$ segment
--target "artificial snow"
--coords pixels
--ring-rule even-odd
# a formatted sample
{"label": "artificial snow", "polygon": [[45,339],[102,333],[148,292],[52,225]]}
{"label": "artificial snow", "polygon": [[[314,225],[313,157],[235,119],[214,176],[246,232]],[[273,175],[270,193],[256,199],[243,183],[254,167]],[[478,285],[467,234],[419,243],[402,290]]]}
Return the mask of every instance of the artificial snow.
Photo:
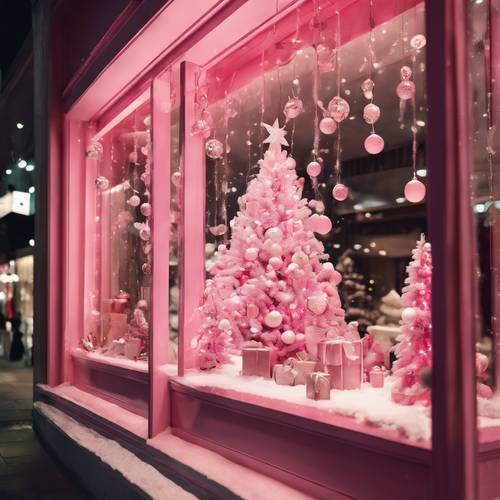
{"label": "artificial snow", "polygon": [[79,405],[101,417],[108,420],[140,437],[146,439],[148,434],[148,426],[147,419],[131,412],[115,404],[86,392],[79,389],[72,385],[67,383],[63,383],[53,388],[45,385],[39,385],[43,390],[54,394]]}
{"label": "artificial snow", "polygon": [[66,414],[52,406],[42,402],[35,402],[33,406],[57,426],[74,441],[94,454],[113,469],[119,472],[131,483],[137,486],[153,499],[163,500],[168,499],[184,500],[197,498],[161,474],[157,469],[142,461],[135,455],[117,443],[82,425]]}
{"label": "artificial snow", "polygon": [[94,351],[87,351],[81,348],[75,348],[72,352],[73,357],[92,360],[101,363],[147,373],[148,371],[148,361],[128,359],[122,356],[111,356]]}
{"label": "artificial snow", "polygon": [[276,480],[233,462],[212,451],[186,441],[172,434],[168,431],[164,431],[154,438],[148,441],[148,444],[176,460],[183,463],[230,490],[237,495],[243,498],[255,500],[268,500],[268,498],[294,500],[307,500],[312,498]]}
{"label": "artificial snow", "polygon": [[[421,406],[405,406],[394,403],[391,399],[391,392],[392,382],[389,377],[385,379],[385,388],[373,388],[365,382],[359,390],[331,390],[331,400],[316,401],[306,398],[305,385],[291,386],[277,385],[273,380],[256,377],[241,376],[241,357],[233,356],[233,364],[229,364],[208,372],[193,372],[177,380],[182,383],[194,387],[202,388],[231,390],[276,400],[285,401],[291,403],[323,410],[328,414],[338,414],[355,418],[359,423],[366,423],[392,431],[398,431],[404,436],[415,441],[428,441],[431,437],[431,422],[429,409]],[[331,415],[330,423],[334,423],[334,415]]]}

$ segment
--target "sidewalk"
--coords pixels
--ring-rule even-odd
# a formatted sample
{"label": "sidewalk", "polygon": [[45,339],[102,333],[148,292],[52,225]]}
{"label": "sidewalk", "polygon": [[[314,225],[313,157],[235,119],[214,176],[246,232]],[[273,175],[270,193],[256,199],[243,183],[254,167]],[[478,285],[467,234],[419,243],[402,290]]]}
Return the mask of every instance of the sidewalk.
{"label": "sidewalk", "polygon": [[72,480],[65,475],[65,471],[47,454],[38,441],[31,426],[32,388],[32,369],[25,367],[23,363],[12,363],[0,358],[0,499],[5,500],[82,500],[90,498]]}

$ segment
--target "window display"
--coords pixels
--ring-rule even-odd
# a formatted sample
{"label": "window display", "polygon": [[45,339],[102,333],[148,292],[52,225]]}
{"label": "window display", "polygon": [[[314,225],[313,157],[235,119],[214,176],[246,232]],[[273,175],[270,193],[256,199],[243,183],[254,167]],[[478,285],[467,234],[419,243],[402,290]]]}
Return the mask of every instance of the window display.
{"label": "window display", "polygon": [[[315,1],[309,10],[296,9],[292,20],[277,22],[270,31],[246,43],[245,50],[230,54],[212,66],[200,68],[196,78],[195,119],[191,125],[191,135],[204,139],[206,158],[206,285],[198,312],[200,328],[192,334],[198,371],[188,373],[182,383],[245,399],[250,394],[296,403],[299,414],[312,405],[329,411],[316,418],[334,423],[336,413],[400,432],[402,436],[429,443],[431,432],[431,244],[426,241],[425,177],[426,86],[424,4],[415,2],[394,17],[377,22],[373,2],[354,2],[366,16],[364,28],[343,25],[342,19],[351,19],[349,9],[335,11]],[[480,397],[492,396],[485,383]]]}
{"label": "window display", "polygon": [[86,331],[81,343],[84,350],[101,355],[135,361],[147,361],[150,330],[151,276],[152,268],[152,240],[151,227],[152,207],[151,190],[152,168],[151,121],[149,100],[145,101],[121,120],[103,129],[92,138],[86,153],[91,167],[87,173],[87,186],[89,190],[87,212],[94,215],[95,224],[88,236],[91,240],[87,262],[91,263],[86,270],[91,288],[86,291],[89,306],[86,312]]}

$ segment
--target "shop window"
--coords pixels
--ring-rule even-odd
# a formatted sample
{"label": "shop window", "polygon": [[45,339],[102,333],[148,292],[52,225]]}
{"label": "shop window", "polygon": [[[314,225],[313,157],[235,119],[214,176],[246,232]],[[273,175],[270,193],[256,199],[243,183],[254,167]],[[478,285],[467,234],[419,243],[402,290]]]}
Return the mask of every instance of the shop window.
{"label": "shop window", "polygon": [[269,28],[244,41],[236,51],[198,68],[194,76],[194,115],[190,123],[192,140],[204,142],[206,158],[205,266],[206,278],[201,307],[190,312],[199,319],[186,328],[186,347],[193,356],[193,367],[180,382],[238,399],[268,405],[331,423],[339,422],[338,415],[354,416],[396,439],[406,439],[429,447],[431,434],[431,243],[427,241],[425,144],[427,115],[425,12],[423,3],[407,2],[391,9],[362,1],[350,3],[338,12],[328,4],[309,1]]}

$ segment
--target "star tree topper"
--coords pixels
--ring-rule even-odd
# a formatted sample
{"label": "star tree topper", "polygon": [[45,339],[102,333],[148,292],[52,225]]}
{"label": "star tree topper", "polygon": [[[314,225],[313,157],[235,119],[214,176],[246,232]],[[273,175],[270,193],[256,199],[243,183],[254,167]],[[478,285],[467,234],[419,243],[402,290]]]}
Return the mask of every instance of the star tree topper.
{"label": "star tree topper", "polygon": [[263,143],[269,143],[271,148],[281,150],[281,145],[286,146],[290,146],[285,138],[287,132],[284,128],[280,128],[279,125],[278,118],[276,118],[272,126],[263,122],[262,125],[267,131],[270,135],[265,139],[264,139]]}

